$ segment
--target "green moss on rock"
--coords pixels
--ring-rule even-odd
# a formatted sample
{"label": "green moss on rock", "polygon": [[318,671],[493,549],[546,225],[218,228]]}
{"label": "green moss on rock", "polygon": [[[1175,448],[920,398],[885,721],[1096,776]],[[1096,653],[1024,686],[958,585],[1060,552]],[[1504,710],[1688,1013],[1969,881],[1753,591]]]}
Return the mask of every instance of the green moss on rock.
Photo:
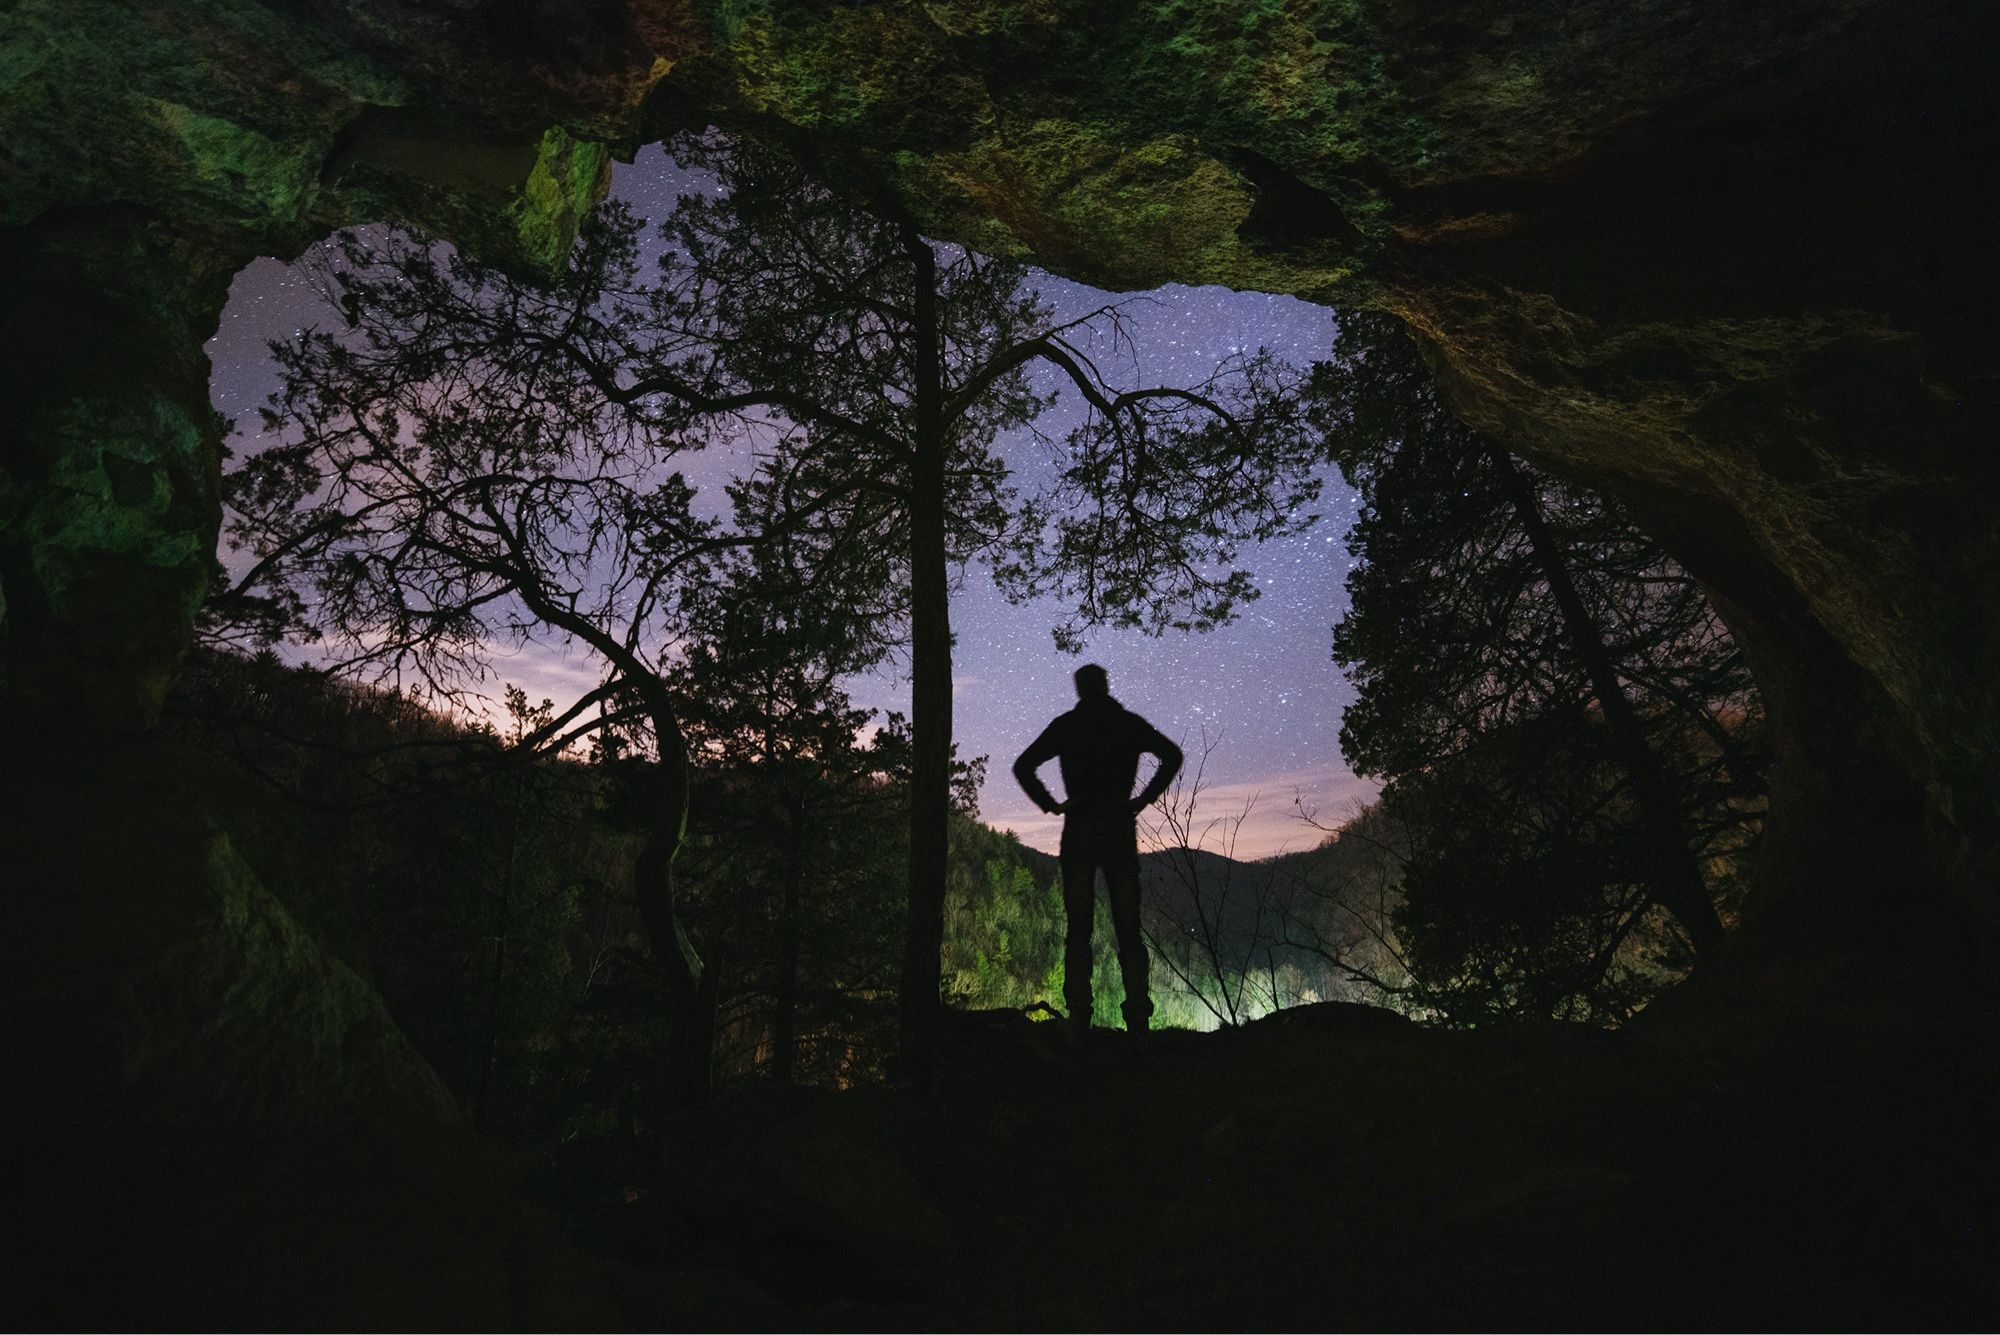
{"label": "green moss on rock", "polygon": [[455,1100],[394,1025],[373,987],[304,932],[237,854],[226,833],[203,834],[197,875],[173,883],[173,893],[198,896],[188,905],[183,930],[126,983],[123,1078],[151,1117],[242,1123],[314,1121],[359,1110],[447,1127],[459,1124]]}
{"label": "green moss on rock", "polygon": [[237,122],[156,98],[135,98],[135,108],[149,124],[183,152],[186,173],[205,190],[236,199],[249,217],[261,220],[299,217],[314,188],[317,163],[312,145],[283,143]]}
{"label": "green moss on rock", "polygon": [[992,119],[986,93],[977,75],[963,67],[940,31],[909,11],[880,4],[835,4],[811,10],[759,0],[732,0],[716,6],[714,21],[738,95],[747,109],[802,129],[904,144],[962,142],[971,128]]}
{"label": "green moss on rock", "polygon": [[510,212],[516,250],[524,262],[544,272],[559,268],[571,247],[583,218],[603,197],[608,187],[611,161],[609,151],[603,144],[578,140],[556,127],[542,135],[533,165]]}
{"label": "green moss on rock", "polygon": [[0,12],[0,135],[10,148],[8,187],[0,196],[0,221],[20,224],[52,209],[111,200],[143,201],[152,210],[253,228],[274,242],[295,236],[314,195],[319,165],[358,106],[395,104],[408,90],[391,72],[318,25],[300,23],[277,7],[234,0],[172,10],[55,0]]}

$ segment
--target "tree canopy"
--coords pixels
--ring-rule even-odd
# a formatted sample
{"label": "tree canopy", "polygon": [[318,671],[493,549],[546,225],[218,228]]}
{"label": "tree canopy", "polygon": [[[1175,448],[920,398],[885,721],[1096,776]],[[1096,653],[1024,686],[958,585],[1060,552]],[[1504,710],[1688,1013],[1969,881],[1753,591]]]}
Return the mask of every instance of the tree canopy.
{"label": "tree canopy", "polygon": [[1768,760],[1758,697],[1741,654],[1700,587],[1635,527],[1618,503],[1529,468],[1451,416],[1408,336],[1381,318],[1347,317],[1337,357],[1315,371],[1341,467],[1364,501],[1348,545],[1359,563],[1349,578],[1350,611],[1335,631],[1334,650],[1359,692],[1343,718],[1342,747],[1357,771],[1388,779],[1386,805],[1410,832],[1401,924],[1419,981],[1452,1013],[1623,1016],[1714,939],[1737,893],[1742,860],[1761,825]]}
{"label": "tree canopy", "polygon": [[[712,169],[720,189],[685,199],[663,228],[669,243],[650,323],[672,331],[665,358],[597,374],[606,388],[685,430],[743,429],[716,409],[751,402],[769,411],[759,472],[733,492],[740,525],[774,530],[774,516],[807,510],[813,520],[788,536],[803,596],[821,617],[850,607],[857,592],[908,635],[913,683],[913,774],[909,916],[902,986],[904,1048],[919,1056],[939,1006],[951,752],[949,580],[956,565],[985,556],[1009,596],[1058,595],[1073,607],[1057,638],[1072,646],[1082,626],[1106,624],[1160,631],[1213,628],[1256,592],[1245,571],[1230,568],[1240,546],[1309,524],[1320,446],[1298,394],[1300,377],[1261,351],[1221,366],[1201,386],[1115,386],[1091,356],[1085,335],[1123,336],[1115,307],[1060,324],[1027,286],[1023,267],[925,240],[909,223],[870,215],[821,185],[789,158],[748,145],[685,140],[676,147],[682,161]],[[1058,484],[1039,494],[1023,492],[997,447],[1003,432],[1030,430],[1054,400],[1028,374],[1041,365],[1087,406],[1083,423],[1059,441],[1034,433],[1056,455]]]}
{"label": "tree canopy", "polygon": [[[873,216],[842,199],[781,153],[704,136],[675,145],[684,163],[711,172],[716,188],[684,197],[662,225],[658,277],[646,273],[641,221],[615,203],[600,210],[556,284],[531,285],[408,236],[347,236],[325,273],[346,328],[309,332],[277,348],[286,382],[269,415],[279,443],[245,460],[230,476],[231,535],[259,558],[234,591],[237,605],[283,609],[344,646],[350,667],[414,676],[438,695],[457,692],[495,645],[548,635],[585,646],[605,668],[604,685],[551,722],[550,737],[643,713],[660,761],[679,776],[664,800],[650,917],[692,1015],[700,1015],[701,961],[673,915],[672,864],[687,803],[686,677],[673,676],[697,648],[744,626],[837,674],[907,644],[913,676],[910,895],[902,985],[905,1048],[918,1053],[937,1007],[951,773],[949,585],[955,568],[984,557],[1010,596],[1058,595],[1069,607],[1058,641],[1098,623],[1161,631],[1213,628],[1256,594],[1237,550],[1308,524],[1321,446],[1291,370],[1264,352],[1234,358],[1197,386],[1115,386],[1092,355],[1092,337],[1118,343],[1126,331],[1115,306],[1058,324],[1015,265],[928,241],[906,222]],[[720,445],[751,452],[723,507],[699,504],[678,463],[687,451]],[[1055,454],[1055,486],[1023,490],[998,443],[1016,430]],[[1086,406],[1082,424],[1058,440],[1034,431],[1055,396],[1030,375],[1039,365]]]}

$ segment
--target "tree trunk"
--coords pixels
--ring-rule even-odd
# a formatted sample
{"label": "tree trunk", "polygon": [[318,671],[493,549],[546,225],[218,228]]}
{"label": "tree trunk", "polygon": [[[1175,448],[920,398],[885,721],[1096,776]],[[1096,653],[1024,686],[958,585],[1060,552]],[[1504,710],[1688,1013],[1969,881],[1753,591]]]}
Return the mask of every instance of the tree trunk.
{"label": "tree trunk", "polygon": [[788,812],[791,822],[782,893],[778,967],[775,991],[772,1037],[771,1075],[778,1083],[791,1083],[795,1073],[798,982],[802,927],[800,919],[804,873],[802,802],[792,801]]}
{"label": "tree trunk", "polygon": [[684,839],[690,790],[689,766],[684,737],[662,689],[639,684],[657,739],[662,789],[659,812],[634,869],[640,915],[665,978],[670,1006],[665,1098],[672,1107],[685,1107],[706,1100],[712,1085],[715,985],[678,916],[672,866]]}
{"label": "tree trunk", "polygon": [[942,419],[941,341],[936,306],[936,258],[914,229],[905,229],[904,243],[915,267],[916,448],[910,486],[910,525],[913,757],[907,924],[900,993],[899,1049],[909,1074],[919,1076],[927,1072],[941,1015],[940,987],[945,887],[947,874],[951,729],[951,658],[945,504],[945,431]]}
{"label": "tree trunk", "polygon": [[670,1027],[665,1060],[665,1099],[672,1108],[704,1102],[711,1091],[717,980],[703,962],[678,917],[672,866],[685,839],[691,784],[689,757],[672,696],[649,667],[616,638],[591,621],[561,607],[532,582],[516,586],[530,612],[588,643],[616,668],[639,697],[655,735],[662,788],[658,813],[634,868],[635,896],[652,951],[665,976],[670,1008]]}
{"label": "tree trunk", "polygon": [[1707,953],[1723,936],[1722,924],[1687,841],[1684,820],[1622,685],[1594,619],[1590,615],[1570,575],[1559,539],[1546,524],[1530,484],[1503,450],[1489,446],[1487,454],[1528,537],[1530,549],[1549,584],[1568,633],[1598,697],[1615,750],[1632,783],[1651,856],[1653,897],[1678,920],[1699,955]]}
{"label": "tree trunk", "polygon": [[671,1008],[664,1060],[664,1093],[667,1112],[706,1102],[712,1091],[716,1018],[721,976],[720,953],[712,950],[706,965],[693,979],[692,989],[683,997],[676,997]]}
{"label": "tree trunk", "polygon": [[499,900],[494,921],[494,946],[491,971],[489,1016],[474,1099],[474,1127],[483,1132],[488,1128],[492,1077],[497,1058],[503,1015],[502,991],[504,986],[512,890],[517,864],[519,819],[507,822],[507,852],[501,879]]}

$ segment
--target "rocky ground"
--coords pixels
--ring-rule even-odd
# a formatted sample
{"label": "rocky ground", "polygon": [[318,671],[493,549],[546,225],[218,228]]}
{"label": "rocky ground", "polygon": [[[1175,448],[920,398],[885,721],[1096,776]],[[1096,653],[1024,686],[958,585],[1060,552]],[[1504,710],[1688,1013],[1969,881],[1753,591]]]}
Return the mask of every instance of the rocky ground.
{"label": "rocky ground", "polygon": [[924,1087],[829,1092],[736,1088],[673,1128],[661,1174],[605,1216],[565,1220],[538,1206],[521,1165],[459,1124],[454,1105],[369,990],[255,878],[179,754],[162,743],[67,740],[24,753],[0,796],[10,822],[0,861],[10,919],[0,941],[7,1000],[0,1201],[11,1242],[0,1270],[0,1313],[44,1327],[391,1328],[1991,1328],[2000,1317],[2000,1157],[1995,1154],[2000,1055],[1993,1028],[1880,958],[1784,973],[1723,958],[1617,1035],[1575,1028],[1430,1031],[1366,1007],[1312,1006],[1221,1034],[1098,1032],[1081,1048],[1017,1012],[954,1016],[939,1073]]}
{"label": "rocky ground", "polygon": [[963,1023],[949,1074],[934,1091],[736,1089],[680,1126],[666,1177],[579,1239],[523,1199],[521,1177],[498,1149],[448,1130],[342,1126],[196,1141],[172,1132],[32,1160],[8,1182],[16,1221],[32,1226],[8,1308],[54,1326],[211,1324],[226,1328],[1130,1329],[1990,1329],[1996,1316],[1995,1054],[1990,1044],[1947,1034],[1797,1050],[1689,1050],[1647,1033],[1421,1031],[1381,1012],[1315,1007],[1227,1034],[1098,1035],[1075,1051],[1048,1025],[986,1016]]}
{"label": "rocky ground", "polygon": [[1458,1033],[1419,1030],[1386,1013],[1332,1005],[1294,1011],[1232,1033],[1097,1034],[1084,1050],[1066,1048],[1054,1027],[996,1015],[961,1020],[950,1071],[931,1096],[874,1091],[842,1096],[739,1090],[688,1126],[679,1200],[636,1205],[620,1245],[632,1262],[668,1255],[709,1276],[729,1271],[771,1298],[772,1325],[1102,1329],[1551,1328],[1971,1328],[1991,1324],[1996,1308],[1994,1047],[1963,1034],[1876,1035],[1823,1044],[1720,1041],[1698,1018],[1618,1036],[1579,1030]]}

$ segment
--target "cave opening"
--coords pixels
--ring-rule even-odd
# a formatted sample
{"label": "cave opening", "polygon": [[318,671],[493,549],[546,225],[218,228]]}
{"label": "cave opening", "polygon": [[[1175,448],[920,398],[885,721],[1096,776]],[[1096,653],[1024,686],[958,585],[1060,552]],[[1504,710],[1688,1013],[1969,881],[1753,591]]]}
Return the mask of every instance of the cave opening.
{"label": "cave opening", "polygon": [[[183,25],[146,8],[42,6],[11,17],[0,331],[0,689],[7,726],[5,882],[24,891],[4,959],[16,1008],[9,1207],[35,1239],[12,1281],[19,1310],[108,1323],[523,1325],[1609,1325],[1635,1310],[1663,1323],[1991,1322],[1995,776],[1991,242],[1992,14],[1943,1],[1910,7],[1801,3],[1722,17],[1588,4],[1563,18],[1248,5],[1238,14],[965,5],[462,7],[434,20],[241,3]],[[203,346],[243,263],[366,219],[404,219],[526,271],[564,253],[613,153],[713,119],[824,153],[853,191],[953,237],[1117,288],[1214,281],[1388,312],[1410,329],[1442,403],[1534,471],[1524,512],[1612,508],[1712,596],[1769,709],[1770,819],[1718,950],[1612,1034],[1554,1006],[1449,1028],[1340,1000],[1261,1013],[1248,992],[1307,993],[1271,954],[1211,986],[1153,968],[1228,1032],[1070,1045],[1022,1008],[1050,994],[1050,862],[970,824],[951,827],[945,969],[970,1005],[937,1018],[922,1079],[885,1090],[861,1050],[763,1017],[810,1002],[889,1052],[911,1023],[883,1012],[912,939],[893,904],[787,932],[783,841],[730,840],[689,808],[685,921],[649,915],[614,888],[658,873],[645,839],[663,807],[656,743],[609,732],[602,767],[486,764],[567,713],[552,687],[499,696],[488,735],[272,660],[220,664],[188,646],[215,554],[221,462]],[[859,886],[909,866],[888,775],[906,741],[840,720],[816,749],[885,740],[824,863]],[[709,1006],[749,1071],[789,1062],[793,1088],[749,1079],[692,1108],[662,1093],[689,1006]],[[713,963],[726,894],[761,858],[780,892],[731,924],[766,977],[726,995],[727,967],[662,979],[661,956]],[[1288,745],[1327,758],[1325,735],[1298,737],[1281,669],[1202,685]],[[1586,706],[1562,727],[1511,719],[1513,754],[1567,755],[1603,721]],[[1163,722],[1146,683],[1185,669],[1099,649],[1134,707]],[[989,631],[994,648],[1057,664],[1041,615]],[[1354,649],[1429,672],[1454,656],[1388,636]],[[1492,838],[1452,848],[1482,874],[1531,863]],[[811,976],[812,934],[867,966]],[[1614,780],[1537,802],[1574,819]],[[1517,538],[1515,580],[1556,578]],[[1283,635],[1328,673],[1324,632]],[[993,903],[1040,904],[1039,926],[994,917]],[[1069,686],[1058,670],[1030,692],[1052,712]],[[320,893],[358,867],[368,896]]]}

